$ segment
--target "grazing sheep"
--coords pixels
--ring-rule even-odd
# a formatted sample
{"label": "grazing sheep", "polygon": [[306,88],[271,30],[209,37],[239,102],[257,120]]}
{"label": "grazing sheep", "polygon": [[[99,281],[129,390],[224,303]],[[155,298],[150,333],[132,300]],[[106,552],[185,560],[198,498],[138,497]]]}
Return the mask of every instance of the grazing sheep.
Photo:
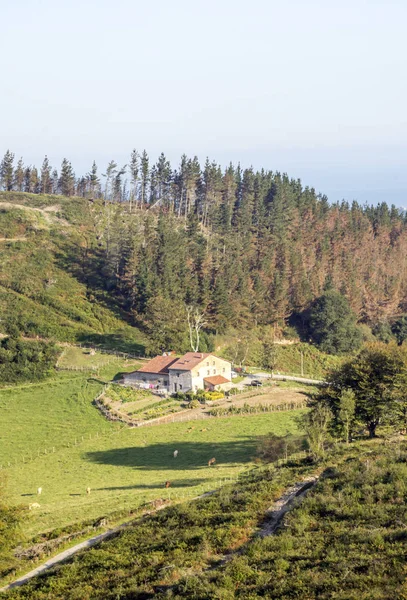
{"label": "grazing sheep", "polygon": [[37,495],[41,495],[42,491],[42,487],[38,487],[37,491]]}
{"label": "grazing sheep", "polygon": [[34,503],[29,504],[29,510],[40,508],[40,504],[36,502]]}
{"label": "grazing sheep", "polygon": [[211,466],[215,464],[216,462],[216,458],[212,457],[214,458],[211,458],[208,462],[208,466]]}
{"label": "grazing sheep", "polygon": [[174,456],[175,459],[178,455],[178,450],[175,450],[173,454]]}
{"label": "grazing sheep", "polygon": [[171,486],[171,482],[170,481],[166,481],[165,484],[165,488],[169,488]]}
{"label": "grazing sheep", "polygon": [[91,493],[91,489],[92,488],[88,487],[86,489],[86,494],[90,495],[89,494]]}

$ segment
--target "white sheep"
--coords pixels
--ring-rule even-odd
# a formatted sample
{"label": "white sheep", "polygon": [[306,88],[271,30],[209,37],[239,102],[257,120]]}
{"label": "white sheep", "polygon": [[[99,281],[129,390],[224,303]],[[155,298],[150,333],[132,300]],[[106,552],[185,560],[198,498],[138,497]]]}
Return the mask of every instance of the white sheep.
{"label": "white sheep", "polygon": [[178,450],[175,450],[173,454],[173,455],[175,459],[178,455]]}
{"label": "white sheep", "polygon": [[88,487],[86,489],[86,494],[90,495],[89,494],[91,493],[91,489],[92,488]]}
{"label": "white sheep", "polygon": [[41,495],[42,491],[42,487],[38,487],[37,491],[37,495]]}
{"label": "white sheep", "polygon": [[40,508],[40,504],[35,502],[36,503],[33,503],[29,504],[29,510],[36,509]]}

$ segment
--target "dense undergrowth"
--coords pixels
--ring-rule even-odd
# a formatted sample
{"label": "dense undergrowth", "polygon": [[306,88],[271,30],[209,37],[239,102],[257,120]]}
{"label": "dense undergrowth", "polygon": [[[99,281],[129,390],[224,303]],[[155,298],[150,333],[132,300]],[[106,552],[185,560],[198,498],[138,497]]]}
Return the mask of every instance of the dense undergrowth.
{"label": "dense undergrowth", "polygon": [[5,383],[16,383],[26,381],[36,381],[41,379],[52,373],[59,351],[55,345],[40,341],[32,341],[28,342],[21,339],[6,338],[0,341],[0,384]]}
{"label": "dense undergrowth", "polygon": [[[121,533],[118,537],[78,556],[71,562],[11,593],[10,598],[51,599],[125,599],[172,598],[219,599],[240,598],[375,599],[406,598],[407,587],[404,582],[407,549],[406,518],[407,474],[405,446],[379,444],[374,442],[340,452],[320,466],[323,473],[320,481],[304,500],[285,517],[278,534],[262,539],[253,535],[262,522],[265,511],[287,486],[317,467],[294,461],[283,467],[265,467],[251,472],[233,486],[226,486],[213,495],[191,503],[168,508]],[[231,558],[223,564],[224,556]]]}

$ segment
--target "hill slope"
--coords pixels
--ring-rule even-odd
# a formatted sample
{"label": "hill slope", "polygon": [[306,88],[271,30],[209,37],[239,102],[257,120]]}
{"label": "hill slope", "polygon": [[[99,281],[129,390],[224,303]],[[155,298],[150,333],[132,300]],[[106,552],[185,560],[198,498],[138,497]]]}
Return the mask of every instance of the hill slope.
{"label": "hill slope", "polygon": [[128,323],[129,319],[103,285],[98,256],[95,223],[97,216],[93,215],[87,201],[81,199],[11,193],[0,195],[0,309],[2,317],[1,328],[3,334],[18,331],[29,337],[36,336],[64,341],[90,341],[139,353],[143,351],[143,335]]}
{"label": "hill slope", "polygon": [[168,508],[121,532],[116,538],[77,556],[69,563],[10,593],[11,598],[109,599],[156,598],[243,599],[268,598],[276,600],[291,598],[359,600],[405,598],[405,485],[405,444],[401,455],[399,447],[385,448],[369,444],[359,449],[359,455],[335,456],[335,465],[323,464],[320,481],[300,504],[285,516],[283,527],[274,535],[262,539],[256,535],[267,519],[267,510],[293,482],[315,472],[316,467],[294,461],[286,467],[269,467],[244,477],[235,485],[224,487],[217,494],[194,503]]}

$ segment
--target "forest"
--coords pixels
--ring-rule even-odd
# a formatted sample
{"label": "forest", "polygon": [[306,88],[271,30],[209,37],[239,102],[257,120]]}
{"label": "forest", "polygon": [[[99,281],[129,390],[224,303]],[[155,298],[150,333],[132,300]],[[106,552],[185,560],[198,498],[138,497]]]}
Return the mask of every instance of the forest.
{"label": "forest", "polygon": [[[362,337],[368,340],[372,329],[380,339],[393,335],[395,322],[407,311],[407,220],[405,212],[384,202],[376,206],[329,202],[327,197],[282,173],[230,165],[226,169],[208,159],[202,166],[196,158],[181,157],[180,164],[174,168],[162,153],[154,164],[146,153],[133,150],[128,165],[119,166],[112,160],[102,175],[94,162],[88,174],[77,177],[69,161],[64,159],[59,171],[51,166],[46,156],[40,169],[16,161],[13,152],[7,151],[0,164],[0,178],[5,200],[10,197],[17,205],[23,195],[28,206],[63,202],[64,217],[75,226],[75,237],[68,231],[50,236],[58,247],[70,245],[65,267],[94,294],[106,293],[128,322],[147,333],[150,354],[167,349],[183,350],[188,344],[187,307],[198,311],[204,323],[200,349],[210,348],[210,335],[234,331],[240,333],[271,326],[282,336],[289,323],[300,330],[308,310],[325,292],[334,290],[346,299],[359,325],[367,325]],[[37,227],[30,230],[31,237],[44,235]],[[3,232],[6,239],[9,235],[7,226]]]}

